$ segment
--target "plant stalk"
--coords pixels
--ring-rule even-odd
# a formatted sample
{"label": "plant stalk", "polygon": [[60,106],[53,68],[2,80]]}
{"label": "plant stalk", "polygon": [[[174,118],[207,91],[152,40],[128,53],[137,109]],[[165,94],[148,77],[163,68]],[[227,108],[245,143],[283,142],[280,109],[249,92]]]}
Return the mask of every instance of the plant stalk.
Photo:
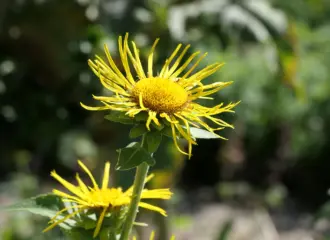
{"label": "plant stalk", "polygon": [[[136,172],[134,183],[133,190],[132,198],[124,224],[120,240],[128,240],[129,235],[132,229],[137,213],[138,209],[138,205],[140,201],[141,195],[143,189],[145,184],[145,180],[149,169],[149,165],[145,162],[143,162],[137,167]],[[145,134],[142,139],[142,141],[141,145],[143,145],[145,140]]]}

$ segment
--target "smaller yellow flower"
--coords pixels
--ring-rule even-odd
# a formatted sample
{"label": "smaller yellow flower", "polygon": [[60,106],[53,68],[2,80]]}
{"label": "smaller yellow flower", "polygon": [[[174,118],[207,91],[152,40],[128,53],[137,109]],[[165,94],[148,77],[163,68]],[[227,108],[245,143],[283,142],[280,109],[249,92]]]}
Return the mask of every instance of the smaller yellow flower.
{"label": "smaller yellow flower", "polygon": [[[99,187],[90,171],[82,162],[78,160],[78,163],[83,170],[87,173],[93,185],[92,187],[86,185],[77,174],[76,177],[78,185],[76,186],[70,183],[61,177],[54,171],[51,172],[51,176],[59,182],[72,193],[71,195],[54,188],[53,193],[61,197],[64,202],[69,202],[74,203],[74,206],[65,208],[59,211],[50,221],[52,224],[42,231],[46,232],[70,218],[72,218],[76,215],[84,211],[93,209],[100,212],[99,219],[98,219],[94,233],[94,237],[97,236],[101,228],[103,220],[107,212],[116,207],[128,206],[132,200],[133,185],[128,190],[124,191],[120,188],[109,188],[108,186],[110,174],[109,175],[110,168],[110,164],[108,161],[105,165],[104,173],[101,187]],[[169,189],[165,188],[163,189],[158,189],[150,190],[144,189],[142,192],[141,199],[171,199],[172,193]],[[161,208],[141,201],[138,206],[144,208],[158,212],[167,217],[165,210]],[[75,211],[60,219],[57,218],[63,213],[74,208]],[[147,182],[155,175],[151,174],[146,178],[145,182]]]}

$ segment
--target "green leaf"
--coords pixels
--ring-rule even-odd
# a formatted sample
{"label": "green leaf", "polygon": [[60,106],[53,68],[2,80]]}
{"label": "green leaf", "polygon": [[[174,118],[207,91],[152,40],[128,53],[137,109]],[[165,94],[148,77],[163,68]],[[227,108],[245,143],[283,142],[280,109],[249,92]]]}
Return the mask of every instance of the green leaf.
{"label": "green leaf", "polygon": [[167,126],[163,128],[161,132],[161,134],[162,134],[170,138],[174,137],[172,135],[172,131],[171,127]]}
{"label": "green leaf", "polygon": [[151,166],[155,164],[155,159],[145,149],[141,147],[140,143],[136,142],[132,142],[134,143],[130,143],[127,147],[117,150],[119,152],[118,161],[116,166],[116,170],[128,170],[138,166],[139,165],[144,162]]}
{"label": "green leaf", "polygon": [[190,134],[195,138],[205,139],[209,139],[222,138],[213,133],[206,130],[200,129],[194,127],[190,127]]}
{"label": "green leaf", "polygon": [[129,135],[130,138],[136,138],[141,136],[145,133],[149,131],[148,130],[145,125],[146,124],[139,124],[137,125],[136,125],[132,128],[131,129]]}
{"label": "green leaf", "polygon": [[0,208],[0,210],[9,211],[26,211],[39,215],[51,218],[56,214],[58,210],[62,209],[64,206],[62,202],[61,198],[53,194],[45,194],[23,200],[19,202],[12,205],[7,206]]}
{"label": "green leaf", "polygon": [[134,119],[137,121],[142,122],[146,122],[149,116],[147,112],[141,112],[135,116]]}
{"label": "green leaf", "polygon": [[[52,218],[57,214],[57,212],[65,207],[62,201],[61,197],[58,196],[53,194],[43,194],[32,198],[26,199],[14,204],[0,208],[0,211],[27,211],[34,214],[40,215],[45,217]],[[65,229],[71,229],[74,224],[76,223],[75,221],[71,219],[67,219],[66,221],[58,225],[61,227]]]}
{"label": "green leaf", "polygon": [[166,126],[171,126],[171,123],[169,122],[164,118],[161,119],[163,124]]}
{"label": "green leaf", "polygon": [[151,124],[156,130],[160,131],[165,127],[164,123],[163,125],[161,121],[159,121],[159,125],[155,124],[157,123],[152,122]]}
{"label": "green leaf", "polygon": [[146,134],[146,137],[147,149],[149,153],[155,153],[158,148],[161,142],[162,138],[162,134],[160,132],[156,131],[151,131]]}
{"label": "green leaf", "polygon": [[97,224],[96,218],[95,220],[94,217],[95,219],[94,215],[90,215],[82,214],[81,213],[80,220],[77,224],[78,227],[81,227],[87,230],[91,229],[95,229],[95,228]]}
{"label": "green leaf", "polygon": [[110,121],[116,122],[124,124],[132,124],[134,123],[134,119],[128,116],[123,112],[117,111],[111,111],[109,114],[104,117],[106,119]]}

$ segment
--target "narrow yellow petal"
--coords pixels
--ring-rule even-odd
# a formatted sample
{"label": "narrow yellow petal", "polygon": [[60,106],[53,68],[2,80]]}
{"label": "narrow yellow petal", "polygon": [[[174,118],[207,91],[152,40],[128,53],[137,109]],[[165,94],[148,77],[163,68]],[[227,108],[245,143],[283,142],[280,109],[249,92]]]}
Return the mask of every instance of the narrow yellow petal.
{"label": "narrow yellow petal", "polygon": [[186,128],[186,133],[183,129],[180,124],[175,124],[175,126],[183,137],[188,141],[188,155],[191,156],[192,154],[192,144],[198,145],[197,144],[193,139],[190,132],[190,127],[188,121],[184,118],[178,114],[175,114],[175,116],[181,119],[184,123]]}
{"label": "narrow yellow petal", "polygon": [[186,127],[186,133],[183,128],[179,123],[175,124],[176,129],[178,129],[179,133],[188,141],[193,142],[191,143],[196,144],[195,140],[194,142],[190,134],[190,128],[189,123],[186,121],[187,120],[177,114],[175,114],[175,116],[183,120],[184,123]]}
{"label": "narrow yellow petal", "polygon": [[223,63],[217,63],[210,65],[201,70],[187,78],[185,82],[185,87],[189,85],[196,84],[196,82],[200,81],[204,79],[209,76],[215,72],[221,67],[225,64]]}
{"label": "narrow yellow petal", "polygon": [[168,69],[169,65],[180,49],[182,45],[183,44],[179,44],[168,59],[166,59],[165,63],[159,75],[159,77],[164,77],[164,75]]}
{"label": "narrow yellow petal", "polygon": [[145,189],[142,191],[141,198],[142,199],[170,199],[173,194],[169,189],[157,189],[149,190]]}
{"label": "narrow yellow petal", "polygon": [[104,190],[108,188],[109,179],[110,173],[110,162],[107,162],[105,165],[103,178],[102,185],[102,189]]}
{"label": "narrow yellow petal", "polygon": [[159,38],[157,38],[154,43],[149,54],[148,59],[148,76],[149,78],[153,77],[153,54],[156,46],[159,40]]}
{"label": "narrow yellow petal", "polygon": [[80,105],[87,110],[96,111],[105,110],[107,110],[112,109],[107,106],[93,107],[88,106],[80,102]]}
{"label": "narrow yellow petal", "polygon": [[111,67],[117,75],[121,80],[121,81],[123,84],[128,86],[132,84],[124,77],[124,76],[118,68],[112,58],[110,54],[110,52],[107,46],[108,45],[104,45],[105,52],[109,63]]}
{"label": "narrow yellow petal", "polygon": [[[200,52],[196,52],[192,54],[181,67],[178,67],[180,68],[176,70],[171,76],[172,78],[176,77],[183,72],[193,59],[200,54]],[[184,79],[183,77],[182,79]]]}
{"label": "narrow yellow petal", "polygon": [[135,84],[135,82],[130,69],[127,53],[127,46],[129,45],[126,45],[128,40],[128,33],[126,33],[124,38],[123,41],[121,35],[118,40],[119,50],[120,55],[122,63],[123,66],[126,74],[126,77],[131,84]]}
{"label": "narrow yellow petal", "polygon": [[93,184],[95,189],[99,189],[99,188],[92,174],[88,168],[84,165],[84,163],[79,160],[78,159],[78,163],[83,170],[87,173],[91,180]]}
{"label": "narrow yellow petal", "polygon": [[163,216],[167,216],[167,215],[165,210],[161,208],[147,203],[141,202],[139,203],[139,207],[140,207],[154,211],[159,213],[163,215]]}
{"label": "narrow yellow petal", "polygon": [[79,200],[78,201],[76,200],[71,199],[67,198],[62,199],[63,202],[67,202],[75,204],[78,204],[84,206],[90,206],[91,204],[85,201]]}
{"label": "narrow yellow petal", "polygon": [[74,194],[79,197],[82,197],[83,195],[82,191],[77,187],[67,181],[58,175],[55,170],[51,172],[51,176],[57,180],[59,182],[67,189]]}
{"label": "narrow yellow petal", "polygon": [[144,72],[142,64],[140,59],[139,52],[139,51],[134,42],[132,40],[132,44],[135,57],[136,61],[136,65],[135,67],[140,79],[145,78],[146,78],[145,72]]}
{"label": "narrow yellow petal", "polygon": [[150,130],[148,127],[150,124],[152,120],[156,125],[158,125],[159,127],[160,124],[156,116],[157,116],[157,113],[153,111],[148,111],[149,119],[148,117],[147,124],[147,129]]}
{"label": "narrow yellow petal", "polygon": [[141,92],[139,95],[139,102],[141,109],[145,110],[148,109],[144,106],[143,101],[143,97]]}
{"label": "narrow yellow petal", "polygon": [[89,191],[87,187],[84,182],[80,179],[78,172],[76,175],[76,178],[81,190],[84,194],[88,193]]}
{"label": "narrow yellow petal", "polygon": [[147,223],[139,222],[134,222],[133,225],[136,226],[144,227],[148,227],[148,224]]}
{"label": "narrow yellow petal", "polygon": [[148,130],[149,131],[150,131],[150,127],[151,121],[152,121],[154,117],[153,118],[153,113],[154,112],[150,111],[148,113],[148,118],[146,122],[146,127]]}
{"label": "narrow yellow petal", "polygon": [[190,159],[189,153],[187,153],[182,150],[181,149],[178,144],[177,140],[177,136],[175,128],[175,124],[171,123],[172,135],[172,137],[174,141],[174,143],[179,152],[180,152],[185,155],[188,155]]}
{"label": "narrow yellow petal", "polygon": [[176,60],[174,64],[172,65],[168,71],[164,76],[164,78],[169,78],[171,75],[177,68],[185,54],[190,47],[190,45],[187,45]]}
{"label": "narrow yellow petal", "polygon": [[50,230],[56,226],[62,223],[68,219],[74,216],[80,212],[84,210],[84,208],[82,208],[68,215],[60,220],[55,222],[43,230],[43,232],[46,232]]}
{"label": "narrow yellow petal", "polygon": [[154,230],[153,232],[152,230],[149,240],[154,240],[155,234]]}
{"label": "narrow yellow petal", "polygon": [[54,194],[59,196],[65,198],[73,200],[73,202],[79,203],[82,204],[86,204],[86,203],[83,199],[84,195],[82,195],[82,198],[73,196],[70,195],[56,189],[52,189],[54,190],[52,191]]}
{"label": "narrow yellow petal", "polygon": [[83,208],[86,206],[78,205],[73,205],[75,206],[71,206],[64,208],[56,213],[55,216],[52,217],[49,222],[54,222],[52,221],[56,220],[56,218],[64,212],[69,210],[70,209],[76,209],[74,208],[78,209]]}
{"label": "narrow yellow petal", "polygon": [[154,174],[149,174],[151,175],[147,176],[146,180],[145,178],[145,183],[149,182],[155,175]]}
{"label": "narrow yellow petal", "polygon": [[93,236],[95,239],[98,234],[101,228],[102,224],[107,208],[108,207],[105,207],[102,212],[99,218],[94,232]]}
{"label": "narrow yellow petal", "polygon": [[116,89],[121,92],[120,93],[124,95],[129,95],[124,91],[132,88],[132,84],[127,80],[120,77],[115,73],[113,69],[106,64],[102,58],[96,55],[96,58],[93,63],[93,61],[89,60],[88,64],[94,73],[100,80],[104,87],[110,90],[110,91],[114,91],[114,89]]}
{"label": "narrow yellow petal", "polygon": [[175,119],[171,119],[169,115],[165,113],[161,113],[160,116],[160,117],[164,118],[170,123],[175,124],[179,122]]}

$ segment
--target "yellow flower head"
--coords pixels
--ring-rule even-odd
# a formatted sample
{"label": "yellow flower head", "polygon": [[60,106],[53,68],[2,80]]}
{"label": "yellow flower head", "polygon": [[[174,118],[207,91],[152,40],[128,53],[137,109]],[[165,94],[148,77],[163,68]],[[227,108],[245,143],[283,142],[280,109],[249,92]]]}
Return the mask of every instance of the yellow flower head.
{"label": "yellow flower head", "polygon": [[[51,176],[53,177],[72,193],[69,194],[56,189],[53,190],[53,193],[63,198],[63,202],[69,202],[74,203],[74,206],[65,208],[59,211],[51,220],[51,225],[47,227],[44,231],[45,232],[51,229],[65,221],[86,210],[95,210],[100,212],[99,218],[94,233],[94,238],[98,235],[104,218],[107,212],[116,207],[127,206],[131,203],[133,188],[131,186],[128,190],[124,191],[120,188],[108,188],[110,164],[108,161],[105,165],[104,173],[101,187],[99,187],[89,169],[80,161],[78,163],[83,170],[87,173],[93,185],[88,187],[80,178],[77,173],[76,178],[78,185],[73,185],[61,177],[54,171],[51,172]],[[142,192],[141,199],[170,199],[172,194],[169,189],[158,189],[150,190],[144,189]],[[138,206],[144,208],[158,212],[166,217],[166,211],[163,209],[158,207],[141,201]],[[58,220],[59,215],[71,209],[75,209],[77,210]],[[154,175],[149,175],[144,182],[148,182]]]}
{"label": "yellow flower head", "polygon": [[[190,127],[193,126],[198,128],[203,127],[208,131],[213,133],[220,138],[222,137],[213,132],[228,127],[233,128],[233,126],[215,116],[225,112],[233,112],[233,108],[239,103],[231,103],[225,106],[222,103],[209,108],[201,105],[195,101],[199,99],[213,99],[207,96],[217,92],[233,82],[219,82],[203,85],[202,80],[206,78],[218,70],[224,64],[220,63],[215,63],[193,73],[200,62],[206,55],[198,56],[201,52],[195,52],[184,61],[182,61],[190,45],[181,50],[183,44],[179,44],[172,54],[165,62],[161,70],[155,74],[153,68],[153,57],[156,45],[159,39],[154,42],[147,59],[147,68],[145,72],[140,59],[139,50],[133,41],[130,47],[128,41],[128,34],[126,34],[124,39],[120,36],[118,40],[119,48],[119,52],[123,68],[125,73],[121,72],[111,56],[107,46],[104,46],[107,62],[97,55],[95,61],[89,60],[89,64],[94,73],[97,75],[104,87],[114,93],[112,96],[94,96],[94,99],[101,101],[104,105],[100,107],[90,107],[82,104],[83,107],[89,110],[111,110],[124,112],[129,116],[133,118],[141,112],[148,112],[148,117],[146,123],[147,130],[150,130],[150,123],[160,125],[159,119],[162,119],[170,124],[172,131],[172,136],[177,149],[182,153],[191,156],[192,145],[197,143],[195,139],[191,134]],[[176,139],[180,136],[184,138],[188,141],[189,148],[188,152],[183,151],[178,144]],[[201,118],[205,118],[217,127],[213,128]],[[133,66],[135,72],[134,74],[131,68]],[[194,59],[198,59],[193,63]]]}

